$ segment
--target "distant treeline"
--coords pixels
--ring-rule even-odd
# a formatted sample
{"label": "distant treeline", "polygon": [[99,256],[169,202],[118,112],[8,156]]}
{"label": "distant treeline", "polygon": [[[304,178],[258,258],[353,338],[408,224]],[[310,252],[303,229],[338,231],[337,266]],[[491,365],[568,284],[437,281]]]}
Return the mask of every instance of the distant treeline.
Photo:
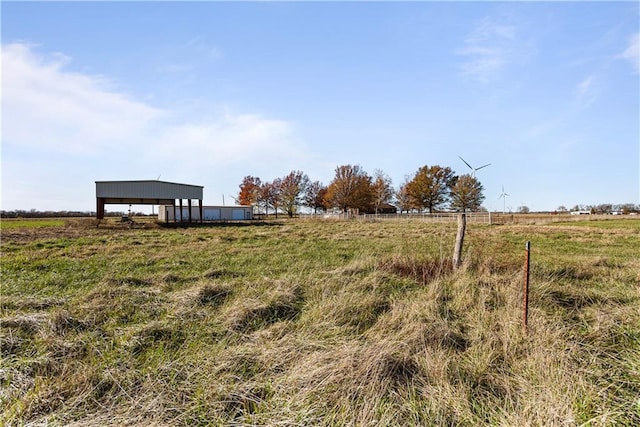
{"label": "distant treeline", "polygon": [[[96,217],[96,211],[41,211],[32,209],[30,210],[12,210],[8,211],[4,210],[0,210],[0,218],[58,218],[81,217]],[[128,213],[115,211],[116,212],[105,212],[105,216],[112,217],[128,216]],[[132,212],[131,216],[147,216],[148,214],[137,212]]]}

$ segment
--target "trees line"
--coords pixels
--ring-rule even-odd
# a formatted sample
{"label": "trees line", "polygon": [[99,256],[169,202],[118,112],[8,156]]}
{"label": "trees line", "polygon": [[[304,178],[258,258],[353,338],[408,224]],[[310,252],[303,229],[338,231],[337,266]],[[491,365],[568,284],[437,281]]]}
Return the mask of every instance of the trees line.
{"label": "trees line", "polygon": [[389,176],[380,170],[375,170],[371,176],[359,165],[341,165],[336,168],[333,180],[326,186],[319,181],[311,181],[307,175],[301,171],[293,171],[284,177],[264,182],[258,177],[249,175],[244,177],[239,187],[237,202],[241,205],[254,206],[268,214],[270,209],[277,215],[279,210],[291,217],[295,215],[299,206],[307,206],[315,212],[336,209],[345,213],[351,211],[362,213],[380,213],[391,207],[390,203],[401,212],[415,210],[432,212],[446,209],[456,211],[478,211],[484,198],[482,184],[471,174],[456,175],[451,168],[437,165],[431,166],[426,165],[418,169],[412,177],[407,176],[404,182],[395,189]]}
{"label": "trees line", "polygon": [[[263,182],[259,177],[248,175],[243,178],[237,200],[238,205],[254,206],[266,214],[283,212],[292,218],[300,205],[312,209],[314,213],[325,212],[335,209],[345,213],[351,211],[362,213],[388,213],[392,203],[399,212],[424,211],[431,213],[448,210],[457,212],[482,210],[481,205],[485,198],[483,185],[471,174],[456,175],[451,168],[438,165],[420,167],[413,175],[408,175],[398,187],[394,188],[391,178],[378,168],[370,175],[358,165],[347,165],[336,166],[334,178],[327,186],[319,181],[311,181],[307,175],[301,171],[292,171],[285,177]],[[594,205],[578,204],[569,209],[560,205],[554,212],[587,211],[596,214],[623,213],[640,213],[640,204],[627,203],[617,204],[606,203]],[[527,206],[519,206],[517,213],[526,213],[530,211]]]}
{"label": "trees line", "polygon": [[[96,211],[56,211],[48,210],[42,211],[34,209],[26,210],[21,210],[0,210],[0,218],[68,218],[91,217],[96,217]],[[114,211],[110,212],[105,212],[105,216],[112,217],[119,217],[127,215],[127,213],[119,211]],[[149,215],[141,212],[131,213],[131,215],[140,216],[147,216]]]}

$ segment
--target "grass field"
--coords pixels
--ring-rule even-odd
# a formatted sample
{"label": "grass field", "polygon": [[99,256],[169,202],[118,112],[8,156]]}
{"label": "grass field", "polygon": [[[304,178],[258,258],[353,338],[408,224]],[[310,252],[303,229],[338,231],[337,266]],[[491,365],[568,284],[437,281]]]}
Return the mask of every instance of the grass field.
{"label": "grass field", "polygon": [[[358,425],[568,425],[640,425],[640,219],[541,225],[468,226],[462,269],[453,272],[450,261],[456,224],[430,224],[422,222],[286,221],[247,226],[121,229],[76,226],[32,228],[2,227],[1,259],[2,266],[0,400],[2,425],[288,425]],[[529,331],[525,334],[520,323],[525,241],[532,241]]]}
{"label": "grass field", "polygon": [[3,229],[37,228],[44,227],[49,227],[64,226],[64,219],[9,219],[3,218],[0,222],[0,228]]}

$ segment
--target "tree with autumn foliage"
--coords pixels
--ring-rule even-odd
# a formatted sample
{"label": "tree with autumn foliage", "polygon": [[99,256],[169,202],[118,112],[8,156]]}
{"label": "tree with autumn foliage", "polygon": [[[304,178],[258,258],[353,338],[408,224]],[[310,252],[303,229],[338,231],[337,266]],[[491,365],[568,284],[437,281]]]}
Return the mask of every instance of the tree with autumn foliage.
{"label": "tree with autumn foliage", "polygon": [[251,176],[245,176],[242,181],[240,185],[240,190],[237,201],[238,205],[248,206],[252,206],[257,205],[260,197],[260,191],[262,184],[260,178]]}
{"label": "tree with autumn foliage", "polygon": [[407,183],[406,191],[411,199],[414,206],[420,209],[428,209],[429,213],[442,207],[448,202],[449,198],[450,187],[453,184],[455,175],[451,168],[437,165],[429,166],[425,165],[418,170],[412,180]]}
{"label": "tree with autumn foliage", "polygon": [[274,209],[276,217],[277,218],[280,197],[281,187],[281,179],[277,178],[270,182],[263,183],[260,189],[260,198],[265,211],[265,214],[268,215],[268,211],[270,207]]}
{"label": "tree with autumn foliage", "polygon": [[473,211],[479,210],[482,202],[485,198],[483,194],[483,187],[477,179],[471,175],[466,174],[456,178],[451,187],[451,199],[450,206],[452,210],[464,212],[468,210]]}
{"label": "tree with autumn foliage", "polygon": [[319,181],[315,181],[308,184],[303,199],[303,204],[308,207],[314,210],[314,214],[317,214],[317,209],[328,210],[324,199],[326,194],[327,188]]}
{"label": "tree with autumn foliage", "polygon": [[335,177],[329,185],[325,196],[325,200],[329,206],[338,208],[345,213],[350,209],[357,209],[364,212],[372,208],[372,195],[371,191],[372,179],[359,165],[343,165],[337,167],[335,171]]}
{"label": "tree with autumn foliage", "polygon": [[390,202],[394,194],[391,178],[381,170],[378,169],[374,171],[373,181],[371,185],[372,200],[375,214],[377,214],[382,206]]}
{"label": "tree with autumn foliage", "polygon": [[405,211],[408,212],[414,208],[413,202],[411,197],[408,191],[408,185],[411,180],[410,180],[409,176],[405,176],[405,180],[399,187],[395,192],[395,197],[397,206],[401,213]]}
{"label": "tree with autumn foliage", "polygon": [[297,211],[297,207],[302,203],[302,197],[309,183],[309,179],[307,175],[300,171],[292,171],[281,180],[280,191],[280,204],[281,206],[290,218],[294,216]]}

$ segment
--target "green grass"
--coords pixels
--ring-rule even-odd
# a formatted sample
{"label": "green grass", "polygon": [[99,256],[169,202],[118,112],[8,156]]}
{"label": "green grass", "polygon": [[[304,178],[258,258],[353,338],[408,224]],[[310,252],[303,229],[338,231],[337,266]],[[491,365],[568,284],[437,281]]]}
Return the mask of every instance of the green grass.
{"label": "green grass", "polygon": [[567,222],[559,222],[553,223],[554,226],[567,227],[565,226],[588,227],[595,228],[600,230],[607,229],[625,229],[634,230],[638,233],[640,233],[640,218],[636,219],[633,217],[627,217],[621,219],[621,218],[601,220],[589,221]]}
{"label": "green grass", "polygon": [[63,219],[11,219],[3,218],[0,222],[0,228],[4,230],[8,230],[22,228],[33,228],[50,227],[54,227],[63,226],[65,223]]}
{"label": "green grass", "polygon": [[[454,272],[450,266],[456,225],[417,222],[285,221],[257,226],[131,229],[60,228],[53,234],[46,228],[3,234],[1,244],[2,291],[1,300],[0,424],[156,425],[638,425],[640,421],[640,349],[639,274],[640,220],[573,222],[561,225],[470,225],[466,238],[464,268]],[[525,243],[532,241],[529,334],[521,328],[521,296]]]}

